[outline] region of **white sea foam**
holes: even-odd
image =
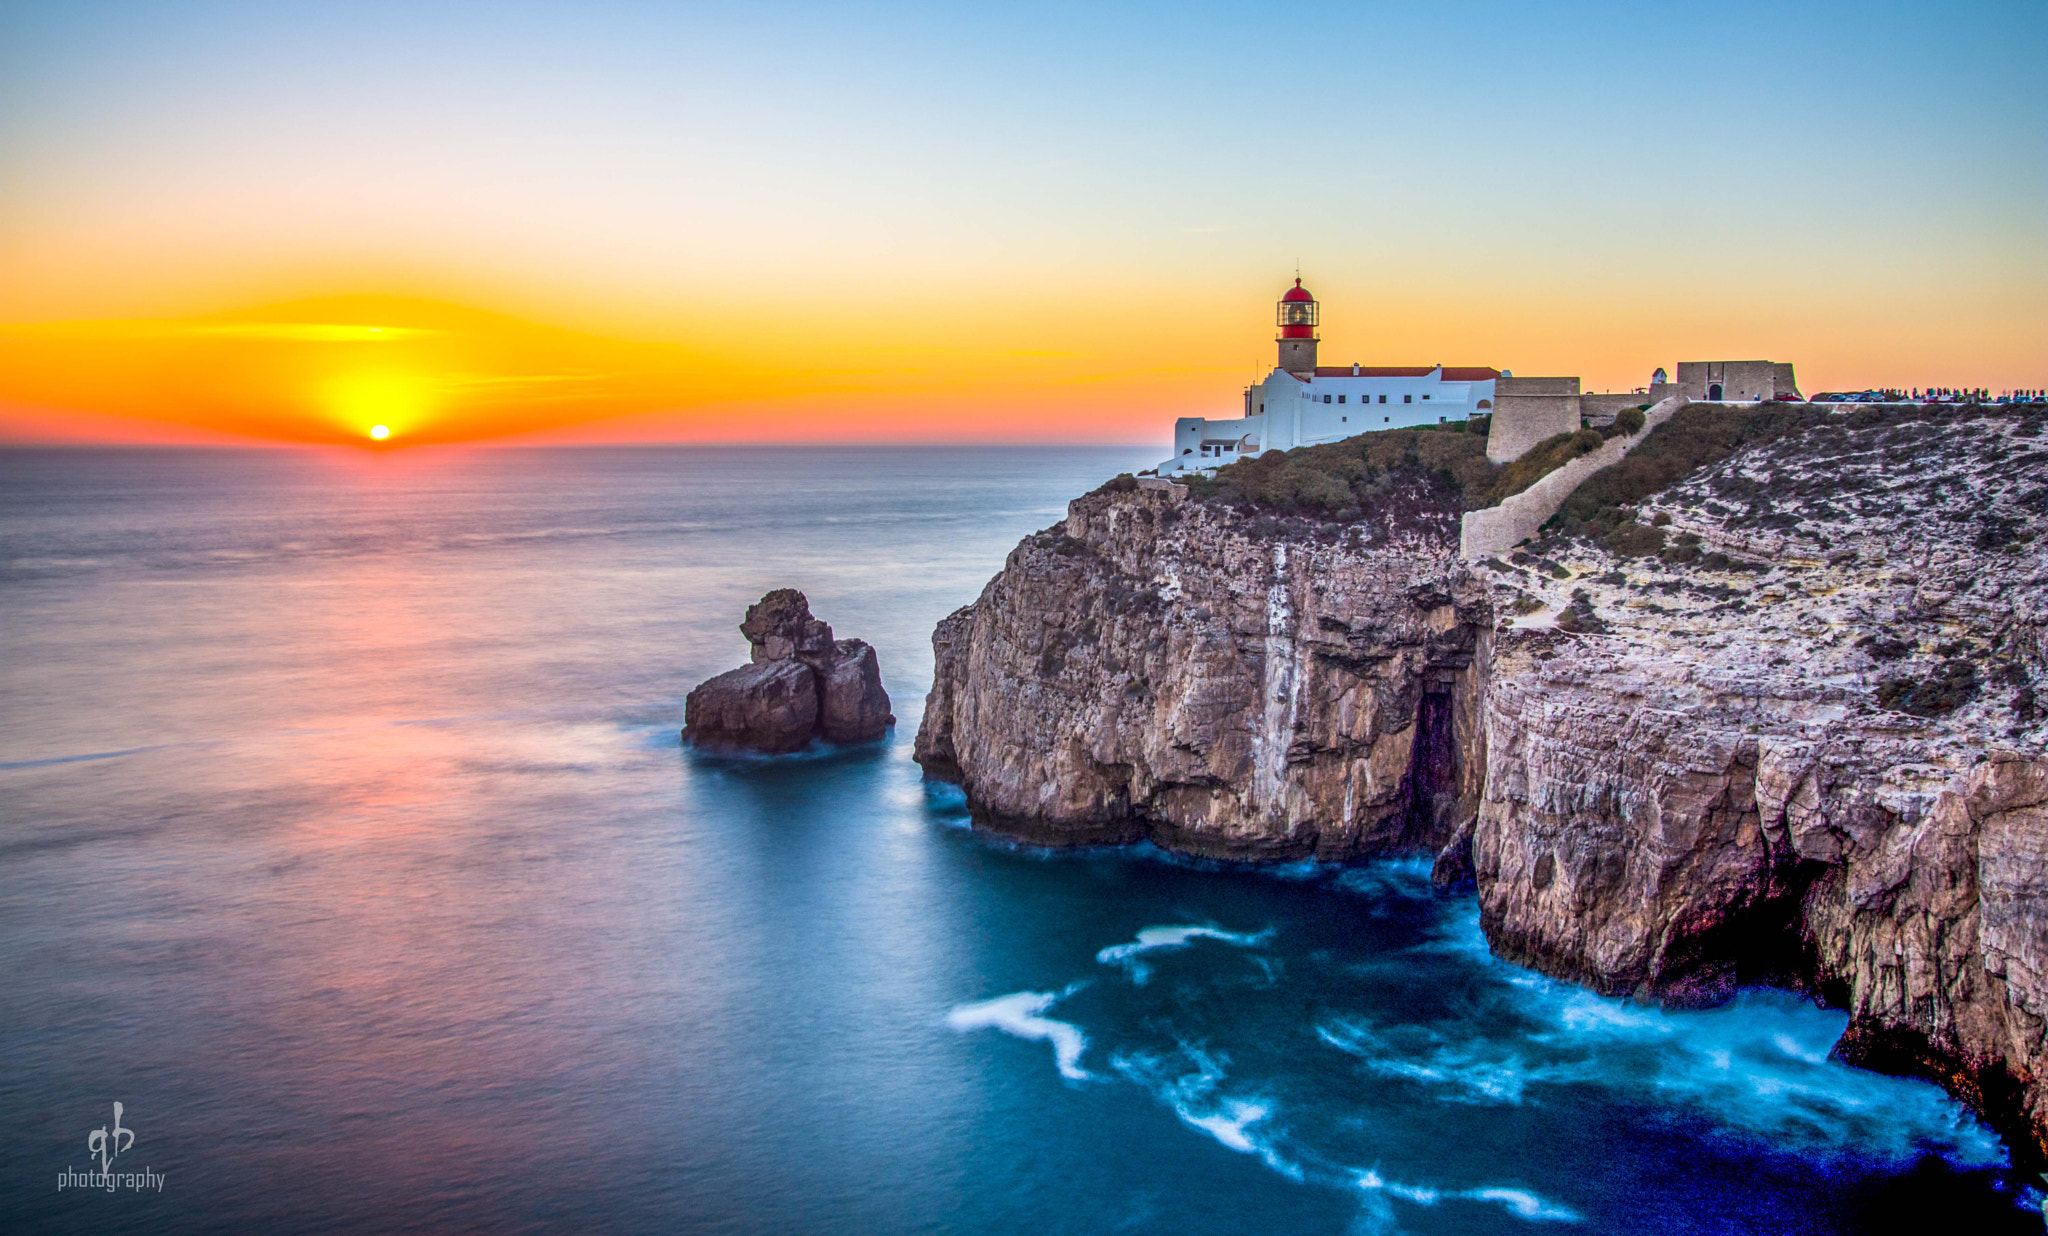
[[[958,1006],[949,1012],[946,1023],[958,1032],[992,1028],[1028,1041],[1049,1041],[1053,1046],[1056,1065],[1062,1076],[1075,1081],[1088,1080],[1093,1076],[1078,1064],[1087,1046],[1086,1036],[1077,1025],[1042,1016],[1046,1010],[1081,986],[1076,984],[1061,992],[1018,992],[981,1002]]]
[[[1194,1045],[1184,1044],[1169,1058],[1142,1052],[1112,1057],[1113,1067],[1169,1105],[1185,1124],[1204,1133],[1234,1152],[1256,1155],[1274,1171],[1296,1181],[1304,1180],[1304,1170],[1280,1151],[1269,1129],[1275,1106],[1270,1099],[1257,1095],[1229,1096],[1218,1092],[1226,1078],[1225,1059]],[[1188,1062],[1184,1067],[1175,1064],[1180,1058]]]
[[[1272,1111],[1268,1104],[1244,1100],[1224,1099],[1215,1111],[1201,1113],[1177,1104],[1179,1115],[1190,1125],[1207,1133],[1224,1146],[1241,1153],[1257,1153],[1260,1147],[1247,1132],[1249,1126],[1265,1119]]]
[[[1355,1176],[1355,1182],[1360,1189],[1372,1191],[1381,1191],[1419,1205],[1428,1206],[1435,1205],[1442,1196],[1441,1191],[1433,1188],[1409,1185],[1386,1180],[1375,1170],[1367,1170]]]
[[[1516,1104],[1540,1099],[1542,1085],[1594,1085],[1635,1096],[1654,1091],[1662,1101],[1708,1115],[1727,1130],[1823,1153],[1852,1153],[1904,1162],[1933,1149],[1966,1166],[2004,1162],[2005,1152],[1993,1134],[1931,1084],[1867,1073],[1829,1059],[1844,1019],[1788,993],[1749,991],[1716,1010],[1666,1010],[1598,994],[1489,961],[1505,983],[1499,1029],[1475,1033],[1477,1022],[1377,1027],[1364,1018],[1323,1018],[1313,1026],[1323,1043],[1359,1058],[1373,1072],[1431,1086],[1440,1098],[1456,1102]],[[1469,942],[1452,931],[1432,947],[1470,948]]]
[[[1099,964],[1123,966],[1134,983],[1142,985],[1150,978],[1150,969],[1142,959],[1148,954],[1183,948],[1196,938],[1211,939],[1240,947],[1256,947],[1272,937],[1271,929],[1257,933],[1235,933],[1212,927],[1197,925],[1148,926],[1138,932],[1135,941],[1106,947],[1100,950],[1095,958]]]
[[[1388,1180],[1375,1169],[1354,1173],[1353,1184],[1368,1195],[1383,1194],[1421,1206],[1433,1206],[1445,1199],[1469,1200],[1499,1205],[1515,1217],[1530,1221],[1579,1222],[1581,1217],[1569,1208],[1547,1201],[1529,1190],[1500,1186],[1491,1186],[1452,1191]],[[1392,1217],[1377,1209],[1371,1216],[1374,1229],[1387,1230]]]
[[[1534,1193],[1525,1190],[1502,1187],[1487,1187],[1468,1191],[1461,1195],[1476,1200],[1499,1204],[1515,1217],[1531,1221],[1578,1222],[1581,1217],[1572,1210],[1546,1201]]]
[[[1382,1035],[1365,1026],[1342,1019],[1330,1019],[1316,1025],[1317,1037],[1330,1046],[1360,1058],[1373,1072],[1442,1087],[1439,1097],[1447,1101],[1483,1104],[1519,1104],[1528,1083],[1576,1080],[1590,1073],[1590,1066],[1563,1063],[1529,1064],[1520,1052],[1479,1037],[1454,1045],[1424,1027],[1403,1027],[1396,1035]]]

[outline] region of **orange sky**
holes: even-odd
[[[1641,6],[1335,6],[1280,23],[1257,11],[861,8],[573,10],[555,6],[286,7],[260,20],[238,5],[110,2],[118,22],[87,6],[30,6],[0,40],[0,441],[359,442],[384,423],[394,445],[462,440],[1168,442],[1174,417],[1227,415],[1274,360],[1272,305],[1299,266],[1322,305],[1326,363],[1487,365],[1629,391],[1683,359],[1791,360],[1805,392],[1871,386],[2048,387],[2048,117],[2026,73],[2048,40],[2039,5],[2003,12],[1878,0],[1844,23],[1823,12],[1765,5],[1770,57],[1696,56],[1692,11]],[[1796,66],[1908,62],[1914,72],[1834,80]]]
[[[1126,296],[1098,283],[1070,300],[1022,296],[1010,307],[952,298],[958,311],[929,320],[926,300],[773,315],[763,323],[705,314],[685,328],[693,343],[615,337],[420,299],[360,295],[293,301],[230,314],[0,325],[0,437],[17,441],[79,441],[367,443],[372,425],[389,426],[391,446],[509,438],[533,441],[929,441],[1138,442],[1165,437],[1175,416],[1231,414],[1243,386],[1271,365],[1270,295],[1243,277],[1217,290]],[[1882,315],[1801,295],[1717,305],[1704,296],[1651,313],[1642,296],[1551,295],[1546,313],[1515,297],[1331,295],[1323,286],[1325,363],[1493,365],[1522,373],[1580,373],[1593,389],[1631,389],[1677,359],[1766,356],[1798,362],[1803,386],[1942,381],[1918,356],[1949,356],[1947,369],[1997,373],[2001,357],[2026,353],[2023,323],[1932,314],[1908,334]]]
[[[896,330],[882,321],[829,330],[800,320],[699,330],[700,345],[624,339],[417,299],[353,296],[296,301],[238,313],[195,317],[61,322],[0,327],[0,431],[17,440],[222,440],[222,435],[296,442],[366,442],[372,425],[388,426],[393,446],[512,437],[549,441],[691,440],[728,442],[922,440],[1128,441],[1154,435],[1159,407],[1198,406],[1244,379],[1191,350],[1080,308],[1021,347],[1003,328],[956,319],[948,329]]]

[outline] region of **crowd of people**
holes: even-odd
[[[1924,391],[1915,387],[1909,397],[1916,402],[1946,402],[1991,403],[2028,402],[2048,399],[2048,394],[2039,389],[2010,391],[1994,397],[1987,388],[1929,388]]]

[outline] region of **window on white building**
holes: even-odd
[[[1342,404],[1346,402],[1346,396],[1341,394],[1337,396],[1337,403]]]
[[[1323,402],[1328,404],[1332,401],[1332,397],[1327,394],[1323,396]]]
[[[1378,402],[1382,404],[1387,403],[1387,397],[1384,393],[1378,396]]]
[[[1404,404],[1413,402],[1413,398],[1412,394],[1402,396]]]

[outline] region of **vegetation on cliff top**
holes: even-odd
[[[1636,505],[1652,495],[1740,452],[1809,431],[1864,430],[1921,421],[1971,420],[2000,410],[1966,406],[1867,407],[1843,414],[1820,404],[1768,402],[1750,405],[1691,404],[1678,411],[1619,462],[1589,477],[1567,500],[1545,528],[1545,534],[1594,540],[1620,557],[1658,554],[1674,564],[1702,559],[1697,537],[1681,536],[1668,542],[1663,526],[1636,522]],[[1717,553],[1708,565],[1724,569],[1731,564]],[[1736,478],[1726,484],[1740,487]]]
[[[1348,522],[1417,505],[1442,506],[1454,511],[1481,509],[1527,488],[1544,475],[1599,446],[1605,438],[1596,430],[1552,436],[1506,467],[1485,459],[1486,435],[1461,424],[1369,432],[1333,443],[1269,452],[1221,467],[1213,477],[1189,477],[1190,497],[1243,509]]]

